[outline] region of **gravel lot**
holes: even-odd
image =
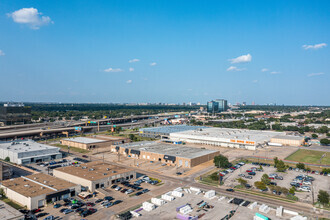
[[[312,193],[314,190],[314,200],[317,200],[317,195],[319,190],[324,190],[330,192],[330,177],[313,174],[309,174],[292,170],[288,170],[284,173],[276,172],[276,168],[271,166],[269,167],[263,167],[264,171],[262,172],[256,171],[256,175],[249,179],[242,177],[243,179],[247,180],[250,185],[254,186],[254,181],[260,181],[263,174],[267,174],[276,173],[280,176],[283,176],[283,180],[271,180],[272,182],[276,182],[278,186],[285,187],[289,189],[292,188],[290,184],[297,175],[301,174],[305,174],[314,177],[316,181],[313,181],[313,188],[312,192],[297,192],[296,195],[301,201],[306,202],[312,202]],[[240,176],[237,176],[241,173],[248,176],[246,170],[250,169],[253,167],[259,168],[259,165],[247,164],[240,168],[236,170],[232,173],[227,174],[225,177],[225,185],[229,187],[233,187],[239,184],[236,180]]]

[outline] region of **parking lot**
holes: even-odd
[[[176,216],[179,211],[177,211],[177,208],[187,204],[191,207],[192,211],[188,213],[191,216],[197,216],[202,219],[208,220],[221,219],[227,215],[229,215],[230,211],[235,210],[235,214],[229,219],[237,220],[246,219],[253,219],[254,213],[259,212],[258,207],[252,209],[248,209],[249,205],[251,205],[253,201],[244,201],[240,206],[233,203],[229,203],[233,198],[226,197],[218,195],[212,198],[206,198],[203,193],[196,195],[196,192],[190,191],[193,193],[184,193],[184,197],[177,197],[172,201],[167,201],[164,205],[155,207],[157,208],[150,211],[142,210],[137,212],[142,215],[138,219],[146,220],[153,219],[177,219]],[[268,217],[272,219],[288,219],[289,215],[285,215],[282,217],[276,217],[275,210],[271,209],[267,214],[262,213]],[[200,208],[203,203],[206,205]],[[246,202],[244,207],[243,204]]]
[[[303,172],[292,170],[288,170],[285,172],[277,172],[273,166],[263,166],[263,171],[255,171],[255,176],[249,174],[245,171],[255,168],[259,169],[260,165],[247,164],[224,176],[224,185],[230,187],[234,187],[239,184],[237,180],[240,177],[246,180],[248,184],[252,185],[252,189],[255,189],[254,182],[261,180],[262,175],[266,173],[268,175],[272,174],[276,174],[283,177],[283,180],[275,179],[271,179],[271,182],[275,182],[278,186],[285,187],[289,190],[292,186],[289,184],[299,175],[307,175],[312,177],[315,179],[309,187],[311,188],[311,192],[296,192],[295,196],[297,196],[301,202],[312,202],[312,192],[314,192],[314,200],[317,200],[317,195],[320,190],[330,191],[330,177],[321,175]],[[248,176],[252,177],[252,179],[245,178]],[[238,176],[243,173],[245,176]]]
[[[95,195],[91,195],[91,198],[83,199],[77,196],[73,197],[75,200],[74,204],[82,204],[77,207],[71,202],[60,201],[56,203],[60,207],[55,207],[54,204],[51,204],[46,207],[42,208],[40,212],[35,214],[46,213],[48,214],[40,218],[40,220],[52,215],[57,219],[81,219],[84,217],[79,214],[84,211],[91,208],[96,210],[96,212],[87,216],[85,216],[84,219],[108,219],[116,213],[123,211],[128,208],[135,206],[151,198],[163,193],[168,190],[179,186],[173,183],[165,182],[158,185],[141,181],[140,188],[133,186],[136,180],[130,182],[122,183],[117,183],[109,187],[102,190],[103,193],[99,192]],[[129,189],[134,190],[134,192],[128,194],[123,191]],[[63,209],[70,209],[73,211],[66,214],[64,212],[60,212],[65,210]],[[116,204],[112,204],[104,205],[107,203],[113,203],[117,200],[121,200]],[[110,198],[108,197],[112,197],[110,201],[105,203],[105,198]],[[115,189],[120,186],[120,191]]]

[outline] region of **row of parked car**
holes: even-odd
[[[289,168],[287,169],[292,170],[299,172],[311,174],[326,176],[330,176],[330,173],[325,172],[321,172],[312,170],[302,169],[289,167]]]
[[[232,173],[233,172],[237,169],[238,169],[246,164],[243,162],[239,162],[241,163],[238,163],[235,165],[231,167],[226,170],[223,171],[219,173],[220,176],[224,176],[228,174],[228,173]]]
[[[290,184],[290,185],[295,187],[299,190],[307,192],[310,192],[311,190],[310,186],[308,185],[312,185],[312,183],[315,179],[313,177],[302,174],[297,176],[296,177]]]

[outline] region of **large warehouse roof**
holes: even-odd
[[[140,129],[141,132],[147,132],[158,133],[167,134],[175,132],[180,132],[185,131],[196,130],[204,128],[207,128],[202,126],[197,126],[179,125],[174,125],[172,126],[163,126],[159,127],[145,128]]]
[[[55,147],[44,144],[38,143],[32,140],[17,140],[19,141],[5,142],[0,142],[0,148],[4,149],[5,150],[17,153],[32,151],[38,151],[50,149],[60,149],[57,147]]]
[[[207,127],[209,128],[205,128],[198,130],[192,130],[173,133],[170,134],[171,137],[180,137],[198,139],[214,141],[227,141],[234,140],[249,141],[258,143],[262,143],[266,141],[268,141],[273,137],[280,135],[285,135],[285,133],[283,132],[264,131],[256,130],[237,129],[221,128],[213,128]]]
[[[90,144],[104,142],[107,140],[102,140],[90,138],[82,137],[77,137],[73,138],[68,138],[63,140],[75,142],[77,143],[88,144]]]
[[[173,156],[191,159],[202,156],[217,152],[217,151],[198,148],[180,145],[174,145],[156,142],[152,142],[145,141],[141,142],[138,142],[126,144],[118,145],[120,147],[128,148],[128,149],[154,153]]]

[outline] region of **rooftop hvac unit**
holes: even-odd
[[[111,168],[106,168],[107,171],[111,170],[109,169]]]
[[[94,171],[94,169],[92,168],[90,168],[89,171]]]
[[[107,173],[103,173],[103,175],[107,175]]]
[[[86,169],[88,167],[84,166],[83,165],[82,169]]]
[[[29,187],[29,185],[27,184],[25,185],[23,186],[25,187]]]
[[[112,173],[117,173],[117,171],[112,171]]]
[[[44,182],[46,185],[47,181],[46,180],[42,182]]]

